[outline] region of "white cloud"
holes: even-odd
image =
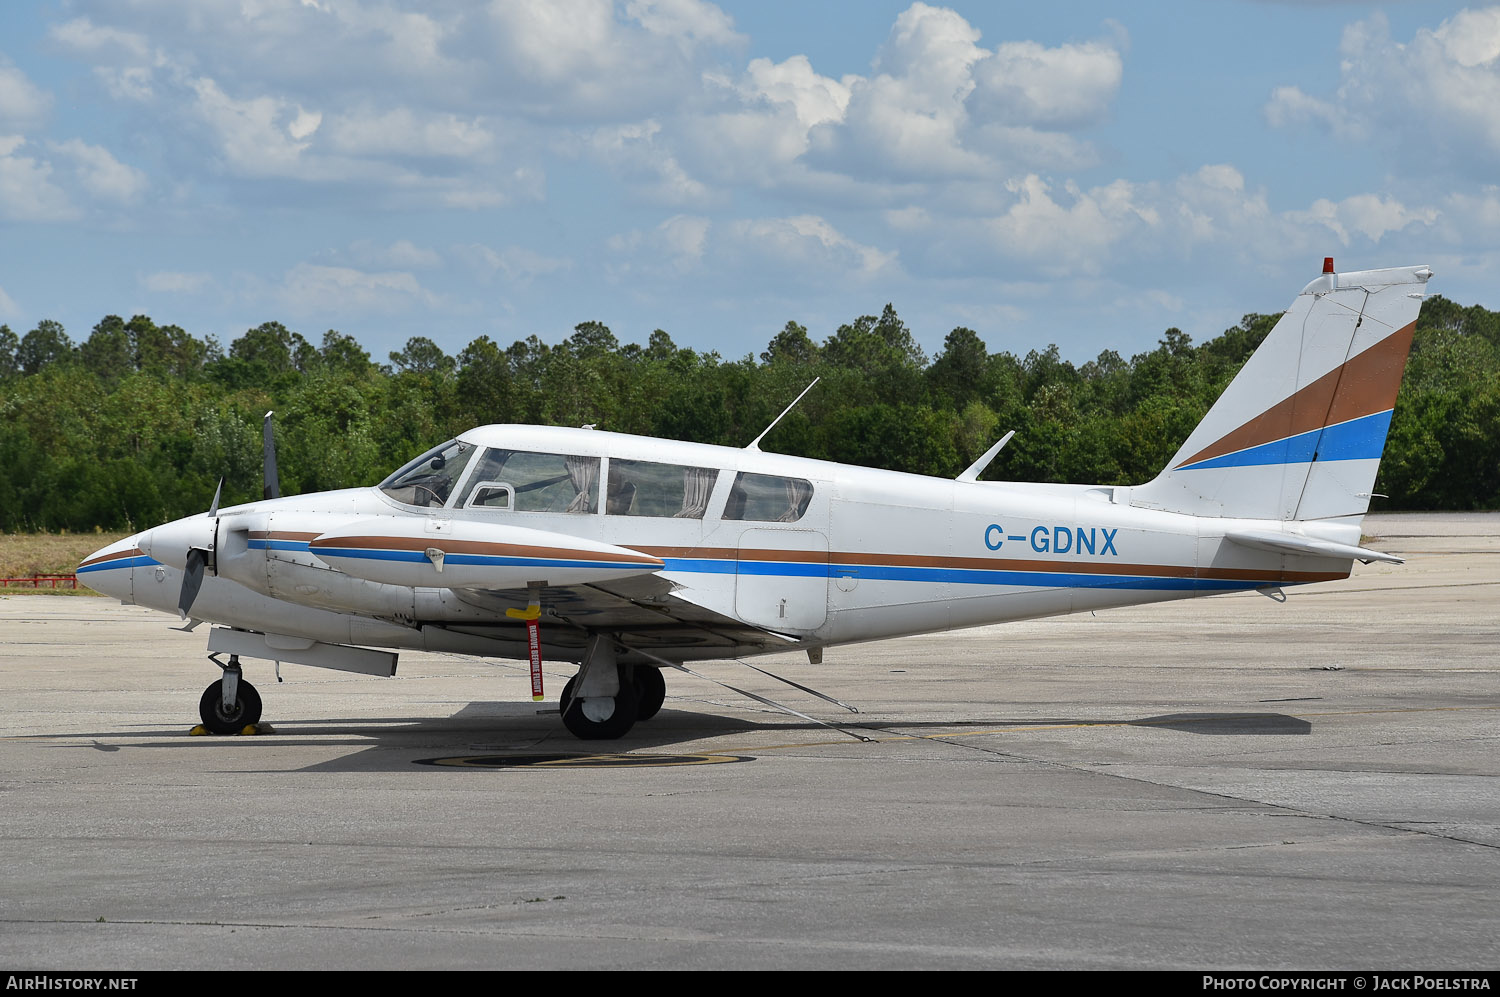
[[[814,163],[858,175],[901,179],[996,178],[1016,170],[1071,169],[1093,164],[1096,156],[1088,142],[1064,133],[1103,118],[1119,89],[1124,64],[1115,42],[1095,41],[1048,48],[1034,41],[1006,41],[992,51],[979,45],[980,32],[954,11],[916,3],[899,15],[874,64],[871,78],[846,78],[849,95],[842,118],[820,121],[810,133]]]
[[[300,263],[287,272],[277,295],[286,305],[300,313],[378,312],[411,307],[414,303],[434,307],[440,302],[421,285],[411,273],[397,271],[369,272],[347,267],[326,266]]]
[[[702,43],[721,45],[731,45],[744,40],[734,31],[732,19],[718,7],[702,0],[630,0],[625,6],[626,15],[640,23],[644,29],[654,35],[681,40],[691,45]]]
[[[1063,186],[1064,198],[1053,198],[1053,187],[1034,174],[1008,185],[1018,198],[1009,211],[988,221],[990,232],[1001,252],[1010,257],[1032,260],[1040,271],[1059,275],[1079,272],[1093,274],[1101,271],[1114,245],[1143,228],[1153,229],[1161,225],[1161,213],[1142,198],[1136,186],[1122,179],[1084,192],[1072,181]]]
[[[1295,222],[1308,222],[1324,226],[1333,232],[1344,246],[1350,245],[1353,236],[1357,234],[1372,243],[1378,242],[1386,233],[1400,231],[1412,225],[1432,226],[1440,214],[1435,208],[1409,209],[1392,197],[1373,194],[1359,194],[1337,202],[1326,199],[1317,199],[1306,212],[1288,212],[1288,219]]]
[[[435,250],[419,247],[407,239],[381,245],[369,240],[359,240],[350,245],[350,252],[354,259],[362,265],[387,267],[393,269],[430,269],[440,267],[443,259]]]
[[[115,98],[143,102],[154,96],[154,80],[152,71],[148,68],[140,66],[120,67],[96,66],[94,72],[109,94]]]
[[[287,131],[292,138],[299,141],[305,140],[315,132],[320,126],[322,119],[321,113],[305,111],[299,104],[296,116],[287,127]]]
[[[0,216],[13,221],[57,221],[75,218],[80,213],[62,188],[53,182],[53,167],[49,161],[21,153],[26,144],[22,136],[0,136]]]
[[[89,194],[98,199],[126,203],[137,201],[149,185],[146,174],[140,170],[120,162],[106,149],[88,144],[79,139],[71,139],[63,142],[49,143],[49,147],[56,153],[71,160],[79,183]]]
[[[1276,127],[1286,127],[1306,123],[1316,125],[1336,134],[1347,134],[1352,124],[1345,121],[1333,103],[1310,96],[1296,86],[1280,86],[1275,88],[1264,110],[1269,123]]]
[[[1456,191],[1448,194],[1444,200],[1445,209],[1441,214],[1441,221],[1448,230],[1447,239],[1451,243],[1474,242],[1487,246],[1495,244],[1494,235],[1500,228],[1500,186],[1489,184],[1481,187],[1476,191]]]
[[[899,274],[898,253],[859,243],[843,234],[823,218],[812,214],[779,218],[743,219],[726,225],[726,250],[733,254],[745,254],[758,257],[763,264],[773,264],[777,269],[793,273],[802,279],[819,281],[834,273],[862,280]]]
[[[1242,172],[1230,164],[1208,164],[1191,173],[1178,177],[1171,185],[1167,210],[1175,225],[1184,248],[1264,232],[1271,214],[1264,191],[1247,191]]]
[[[0,57],[0,129],[23,129],[40,123],[51,110],[52,96],[32,83],[25,73]]]
[[[1082,41],[1053,46],[1009,39],[985,49],[977,28],[953,11],[917,2],[899,14],[866,77],[821,75],[806,55],[734,61],[746,43],[725,11],[703,0],[496,0],[484,5],[420,5],[408,0],[275,0],[207,5],[191,0],[159,0],[148,6],[80,2],[81,13],[52,29],[54,42],[90,64],[108,95],[138,104],[160,134],[190,153],[170,161],[179,189],[188,189],[200,173],[304,183],[338,183],[382,192],[374,205],[493,208],[518,197],[543,197],[547,156],[578,154],[606,164],[637,198],[692,211],[723,203],[739,185],[883,206],[901,185],[936,190],[957,177],[992,183],[1011,175],[1082,168],[1097,161],[1091,143],[1071,130],[1101,118],[1115,96],[1122,64],[1119,41]]]
[[[13,299],[6,293],[3,287],[0,287],[0,319],[14,319],[20,317],[20,310]]]
[[[666,273],[683,274],[698,268],[703,262],[712,223],[707,217],[678,214],[668,218],[648,233],[637,230],[613,236],[605,243],[613,253],[625,258],[624,262],[616,262],[609,265],[609,274],[618,280],[632,273]]]
[[[501,0],[486,8],[488,36],[494,48],[483,55],[512,102],[526,113],[544,119],[621,120],[675,103],[697,88],[702,68],[715,50],[740,43],[727,17],[713,5],[689,0],[627,3],[621,10],[610,0],[553,0],[547,3]]]
[[[113,27],[96,25],[89,17],[78,17],[52,27],[49,33],[53,40],[79,54],[84,54],[97,58],[107,56],[122,57],[127,60],[146,61],[152,58],[152,48],[146,35],[141,33]]]
[[[72,53],[93,63],[93,72],[110,95],[119,99],[146,101],[155,94],[155,71],[165,63],[165,58],[153,49],[146,34],[107,26],[96,25],[89,17],[79,17],[52,27],[49,33],[53,41]]]
[[[1278,86],[1265,108],[1268,120],[1280,128],[1311,122],[1343,140],[1374,142],[1392,149],[1408,170],[1426,175],[1436,166],[1487,178],[1500,169],[1500,6],[1460,12],[1434,28],[1419,28],[1408,43],[1392,40],[1387,19],[1380,13],[1346,27],[1341,43],[1340,84],[1331,98],[1312,97],[1295,86]]]
[[[930,277],[1002,272],[1014,276],[1118,279],[1110,274],[1130,273],[1145,276],[1140,267],[1180,266],[1196,257],[1227,264],[1277,268],[1290,258],[1326,256],[1330,232],[1344,247],[1409,246],[1413,234],[1451,242],[1480,237],[1500,221],[1500,189],[1490,188],[1489,196],[1414,205],[1383,193],[1357,193],[1337,201],[1322,198],[1298,209],[1273,211],[1264,188],[1251,188],[1237,166],[1212,163],[1168,181],[1132,182],[1121,180],[1084,189],[1073,181],[1052,181],[1033,174],[1006,184],[1011,200],[997,209],[963,215],[935,211],[931,202],[886,211],[883,220],[899,237],[903,256]],[[1454,216],[1465,215],[1464,235],[1454,230]]]
[[[498,276],[515,283],[528,283],[535,278],[569,270],[573,267],[572,261],[564,258],[549,257],[524,247],[510,246],[497,250],[483,244],[473,243],[453,248],[459,257],[488,280]]]
[[[202,272],[158,271],[140,276],[140,282],[146,290],[159,293],[194,294],[203,291],[212,286],[214,280],[210,274]]]
[[[341,113],[330,123],[329,140],[334,149],[349,155],[418,156],[465,158],[483,155],[495,148],[496,138],[492,131],[476,118],[465,118],[449,113],[421,113],[402,107],[380,112],[363,109]]]
[[[593,132],[588,143],[591,153],[622,176],[647,198],[669,204],[702,203],[710,197],[710,190],[705,184],[689,174],[661,138],[662,126],[653,119],[639,123],[601,128]]]
[[[874,77],[853,81],[846,114],[839,126],[827,125],[814,132],[814,141],[827,161],[858,172],[890,170],[908,176],[979,175],[987,170],[987,159],[965,147],[960,134],[967,123],[966,100],[975,87],[971,67],[988,53],[976,45],[981,34],[955,12],[917,3],[899,15],[874,65]]]
[[[1062,128],[1075,127],[1097,121],[1105,115],[1119,88],[1123,75],[1123,58],[1115,48],[1102,42],[1063,45],[1050,49],[1033,41],[1003,42],[992,55],[979,61],[974,68],[975,89],[967,101],[976,115],[1009,124]]]
[[[791,106],[799,124],[805,129],[820,124],[842,120],[850,100],[850,85],[857,77],[846,77],[841,81],[820,75],[813,70],[810,60],[804,55],[794,55],[779,64],[765,58],[751,59],[739,88],[742,95],[752,102],[763,101]]]
[[[985,154],[1003,171],[1042,169],[1064,171],[1085,169],[1098,164],[1099,157],[1091,143],[1061,132],[1049,131],[1028,126],[1009,126],[989,122],[972,129],[966,140],[976,150]]]
[[[266,96],[243,99],[235,99],[226,94],[214,80],[205,77],[192,81],[192,89],[196,96],[194,111],[216,136],[223,163],[233,172],[249,176],[281,176],[298,174],[302,155],[310,144],[294,135],[293,127],[306,112],[299,108],[293,115],[290,102],[281,98]]]

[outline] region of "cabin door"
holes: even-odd
[[[814,630],[823,624],[827,617],[828,537],[817,531],[786,529],[749,529],[742,534],[738,554],[736,577],[736,614],[746,622],[772,630],[801,632]]]

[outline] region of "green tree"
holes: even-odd
[[[360,377],[370,374],[374,367],[369,353],[363,349],[354,337],[330,329],[325,332],[319,352],[319,356],[322,366],[328,369]]]
[[[814,363],[819,359],[820,350],[809,337],[806,327],[789,320],[781,331],[770,341],[766,350],[760,356],[762,362],[767,364],[786,363],[804,366]]]
[[[410,337],[402,351],[393,351],[388,355],[397,371],[405,373],[447,375],[453,371],[456,365],[454,358],[450,357],[430,338],[422,336]]]
[[[69,361],[73,354],[73,345],[61,324],[52,320],[43,320],[22,338],[16,354],[20,367],[25,374],[32,375],[53,364]]]
[[[114,314],[101,320],[93,329],[89,338],[78,347],[78,356],[83,365],[96,377],[106,381],[112,381],[135,369],[136,364],[130,336],[122,319]]]
[[[945,338],[943,350],[926,371],[928,384],[951,407],[963,407],[981,393],[989,358],[988,348],[976,332],[965,327],[955,327]]]
[[[20,373],[21,365],[19,357],[20,340],[8,325],[0,324],[0,381]]]
[[[471,342],[458,356],[458,393],[462,410],[472,424],[504,423],[512,420],[512,377],[509,359],[487,335]]]

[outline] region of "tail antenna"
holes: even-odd
[[[749,444],[744,449],[752,451],[759,451],[759,443],[775,426],[780,420],[794,408],[797,404],[819,381],[821,377],[815,377],[811,383],[778,416]]]

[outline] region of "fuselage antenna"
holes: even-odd
[[[759,451],[758,444],[775,426],[783,417],[793,409],[796,405],[819,381],[821,377],[815,377],[811,383],[801,392],[793,402],[789,405],[768,425],[764,431],[745,447],[746,450]]]

